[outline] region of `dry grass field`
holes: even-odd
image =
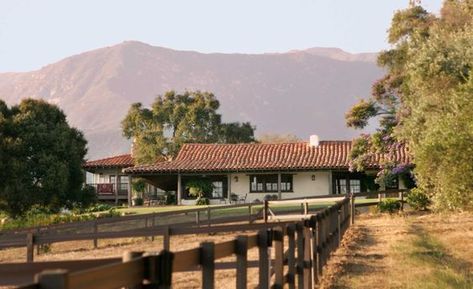
[[[343,289],[348,288],[362,289],[366,288],[393,289],[397,288],[416,289],[445,289],[454,288],[469,289],[473,288],[473,214],[469,213],[442,215],[425,213],[421,214],[408,214],[391,216],[387,215],[362,215],[348,233],[343,245],[330,261],[322,283],[319,288]]]

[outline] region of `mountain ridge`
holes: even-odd
[[[89,142],[89,157],[93,158],[128,152],[129,142],[121,137],[119,124],[132,102],[141,102],[148,107],[156,95],[172,89],[179,91],[195,89],[213,91],[221,103],[221,112],[225,121],[249,121],[257,126],[257,133],[293,133],[305,139],[309,134],[318,133],[323,138],[350,138],[358,133],[344,127],[344,111],[356,100],[356,96],[363,96],[369,93],[372,82],[381,76],[382,72],[370,58],[376,55],[352,54],[339,49],[319,48],[281,53],[245,54],[207,53],[175,50],[135,41],[126,41],[119,44],[96,49],[71,56],[31,72],[12,72],[0,73],[0,97],[11,105],[26,97],[41,98],[58,105],[65,111],[71,124],[83,130]]]

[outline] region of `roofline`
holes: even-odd
[[[287,168],[253,169],[244,169],[222,170],[184,170],[180,169],[176,170],[142,171],[129,171],[123,170],[124,173],[131,175],[158,175],[181,174],[197,174],[220,173],[241,173],[272,172],[293,172],[308,171],[339,170],[349,170],[349,166],[332,166],[328,167],[318,167],[296,168]],[[380,168],[379,164],[374,166],[367,166],[364,171],[378,169]]]

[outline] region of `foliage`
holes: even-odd
[[[166,192],[165,195],[165,201],[166,205],[175,205],[177,202],[175,193],[171,192]]]
[[[255,127],[248,122],[241,123],[237,122],[231,123],[221,123],[219,128],[218,141],[220,143],[248,143],[255,142],[254,133]]]
[[[199,197],[196,201],[196,205],[209,205],[210,203],[209,199],[204,197]]]
[[[271,134],[267,133],[269,134],[264,134],[258,137],[258,141],[261,143],[287,143],[298,142],[302,140],[298,137],[292,134]]]
[[[390,157],[400,145],[407,145],[415,163],[414,174],[417,185],[423,190],[430,193],[435,209],[473,209],[473,112],[473,75],[470,71],[473,67],[473,2],[469,0],[451,0],[445,1],[439,17],[429,13],[421,7],[413,5],[407,9],[399,11],[394,16],[388,38],[393,48],[380,54],[378,62],[387,72],[386,76],[373,85],[372,96],[356,105],[347,114],[347,125],[358,128],[366,127],[369,118],[376,117],[379,121],[379,127],[375,133],[367,137],[355,145],[356,151],[352,153],[352,168],[361,171],[373,153],[385,153],[388,157],[383,165],[383,170],[378,180],[382,182],[390,179],[389,174],[395,175],[395,170],[400,164],[394,163]],[[412,179],[409,173],[404,172],[405,176]]]
[[[208,196],[211,194],[214,188],[212,182],[206,179],[202,178],[195,178],[197,179],[188,180],[190,181],[186,182],[186,187],[189,191],[189,195],[198,199]]]
[[[406,201],[412,209],[417,210],[426,210],[427,208],[431,203],[431,201],[427,194],[421,189],[419,188],[415,188],[411,190],[410,191],[406,197]]]
[[[399,211],[401,206],[400,201],[395,199],[384,199],[380,201],[378,205],[379,212],[383,213],[387,213],[392,214]]]
[[[150,164],[160,160],[169,160],[176,156],[182,144],[187,143],[213,143],[218,142],[225,143],[254,142],[254,127],[247,123],[222,123],[221,116],[217,111],[220,105],[218,101],[212,93],[196,91],[187,91],[181,94],[169,90],[162,96],[157,96],[150,109],[143,107],[141,103],[133,103],[122,123],[123,135],[128,138],[134,140],[134,153],[138,164]]]
[[[135,198],[136,197],[142,198],[146,188],[146,182],[145,180],[141,178],[136,178],[138,179],[133,179],[132,183],[132,187]]]
[[[88,213],[101,212],[110,210],[114,207],[106,203],[97,203],[85,208],[75,208],[73,211],[74,214],[81,214]]]
[[[133,197],[133,202],[134,206],[142,206],[144,203],[144,201],[142,197],[135,197],[134,199]]]
[[[75,204],[92,201],[83,195],[88,195],[88,189],[82,186],[84,175],[81,167],[86,153],[86,141],[80,131],[69,126],[64,113],[56,106],[41,100],[25,99],[19,104],[9,108],[6,104],[0,101],[0,209],[13,217],[22,215],[34,205],[40,205],[56,211],[63,207],[71,207]]]
[[[120,213],[113,207],[111,207],[105,211],[83,212],[77,209],[72,211],[74,213],[69,212],[55,213],[43,207],[35,205],[31,209],[21,216],[14,218],[8,219],[5,223],[0,226],[0,229],[14,229],[49,225],[93,220],[101,218],[120,216]]]

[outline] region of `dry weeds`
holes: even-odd
[[[473,288],[473,242],[471,242],[473,235],[473,214],[469,213],[444,215],[426,213],[418,214],[412,213],[392,216],[367,214],[360,216],[357,220],[356,225],[349,230],[341,248],[336,251],[326,270],[322,281],[318,288],[344,289],[349,288],[381,288]]]

